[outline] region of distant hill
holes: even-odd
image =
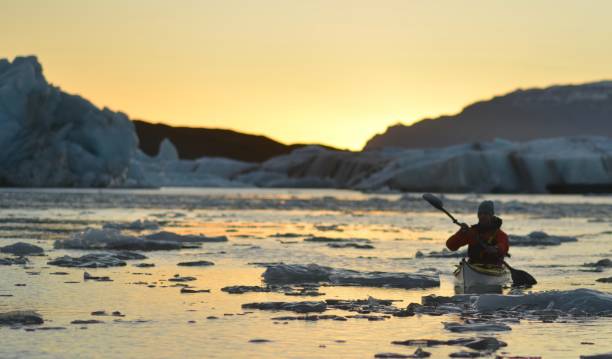
[[[612,81],[603,81],[576,85],[554,86],[542,89],[518,90],[508,94],[472,104],[463,109],[459,114],[455,115],[423,120],[409,126],[399,124],[388,128],[385,133],[376,135],[368,141],[364,150],[388,147],[421,148],[443,147],[457,144],[491,140],[501,138],[516,141],[526,141],[534,139],[583,135],[592,135],[612,137]]]
[[[133,120],[139,140],[139,147],[145,153],[151,156],[157,155],[161,141],[167,137],[174,144],[181,159],[194,159],[202,157],[224,157],[249,162],[262,162],[273,157],[289,153],[294,150],[306,146],[303,144],[285,145],[264,136],[244,134],[236,131],[221,129],[196,128],[184,127],[174,127],[163,124],[153,124],[143,121]]]

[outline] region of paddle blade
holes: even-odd
[[[537,284],[537,282],[535,278],[527,272],[526,271],[514,269],[512,269],[514,268],[510,269],[513,283],[513,286],[521,286],[530,287],[536,284]]]
[[[440,210],[443,210],[443,204],[441,200],[439,198],[432,194],[428,193],[422,195],[422,198],[432,205],[434,207]]]

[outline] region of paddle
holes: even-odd
[[[503,264],[510,270],[513,283],[514,286],[531,286],[537,283],[536,279],[531,275],[525,271],[512,268],[506,261],[503,261]],[[443,206],[443,202],[437,197],[430,193],[426,193],[422,197],[430,204],[437,209],[443,212],[452,219],[453,223],[461,226],[461,223],[456,220]]]

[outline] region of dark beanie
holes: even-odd
[[[494,209],[494,203],[491,201],[485,201],[481,202],[478,208],[478,214],[482,214],[493,215],[495,214]]]

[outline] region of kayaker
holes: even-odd
[[[493,201],[482,201],[478,208],[478,216],[479,222],[471,227],[464,223],[461,224],[461,229],[447,240],[446,245],[449,250],[454,251],[458,250],[462,246],[468,245],[468,251],[469,263],[477,264],[501,266],[505,257],[509,251],[508,236],[501,229],[502,222],[501,218],[495,216]]]

